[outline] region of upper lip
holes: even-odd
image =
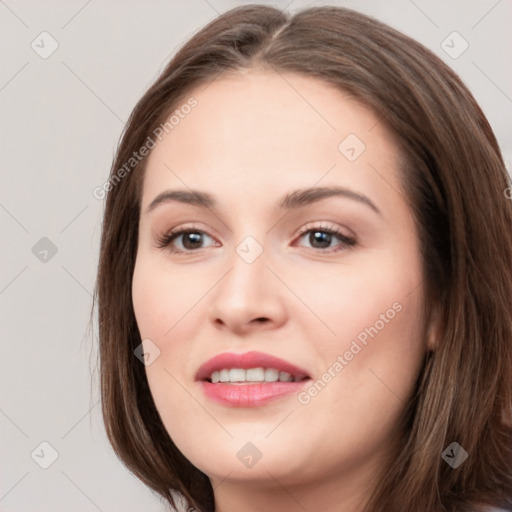
[[[273,368],[282,372],[287,372],[299,380],[309,377],[308,373],[303,369],[296,366],[284,360],[274,356],[260,352],[254,351],[242,353],[242,354],[229,352],[218,354],[201,365],[196,374],[196,380],[201,381],[208,380],[213,372],[232,368],[246,369],[262,367],[265,368]]]

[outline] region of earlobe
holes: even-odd
[[[440,309],[438,303],[437,305],[432,306],[429,317],[426,337],[427,349],[430,351],[435,351],[441,338],[441,320]]]
[[[436,350],[437,346],[437,339],[433,336],[431,331],[429,329],[429,332],[427,338],[427,349],[432,352],[433,352]]]

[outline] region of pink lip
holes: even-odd
[[[253,351],[244,354],[226,353],[220,354],[209,360],[200,367],[196,375],[196,380],[200,381],[203,391],[208,398],[224,405],[235,407],[250,407],[264,405],[270,401],[300,390],[310,378],[306,371],[279,358],[258,352]],[[213,383],[208,380],[213,372],[228,368],[239,368],[246,369],[255,367],[272,368],[289,373],[301,380],[294,382],[269,382],[245,384],[235,384]]]
[[[310,380],[309,378],[299,382],[271,382],[248,384],[235,384],[213,383],[204,380],[200,384],[204,393],[209,399],[230,407],[252,407],[264,405],[268,402],[292,393],[298,393]]]

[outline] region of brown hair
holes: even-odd
[[[463,511],[479,503],[512,508],[512,203],[503,194],[510,183],[495,136],[474,98],[454,72],[428,49],[377,20],[341,7],[315,7],[291,15],[263,5],[249,5],[226,12],[197,33],[180,50],[135,107],[125,129],[111,172],[111,178],[192,89],[222,74],[255,67],[303,74],[332,84],[373,110],[393,134],[403,157],[402,181],[419,229],[425,275],[428,315],[436,308],[442,326],[435,350],[427,352],[414,397],[404,414],[400,441],[365,510],[369,511]],[[174,506],[172,491],[180,492],[198,511],[214,511],[214,498],[209,479],[185,458],[167,434],[153,401],[143,366],[132,354],[141,341],[132,306],[131,285],[136,255],[141,189],[146,159],[109,189],[104,216],[96,289],[99,320],[102,407],[107,435],[116,453],[132,472]],[[469,453],[469,459],[455,470],[441,459],[442,451],[454,440]]]

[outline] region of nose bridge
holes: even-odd
[[[268,260],[265,247],[253,236],[249,235],[244,238],[234,248],[228,259],[229,270],[218,284],[216,291],[211,300],[211,312],[213,321],[226,325],[232,329],[241,331],[248,327],[253,320],[257,320],[259,324],[264,319],[273,322],[280,322],[284,317],[284,308],[279,296],[278,288],[275,283],[271,282],[275,278],[266,267]]]
[[[245,302],[256,301],[259,293],[264,292],[265,282],[268,277],[268,271],[266,268],[266,256],[264,247],[251,235],[244,238],[235,248],[229,259],[230,270],[225,279],[224,285],[231,297],[237,297]]]
[[[269,271],[265,268],[268,254],[268,246],[263,212],[248,200],[233,207],[240,213],[232,228],[231,236],[232,240],[232,250],[228,256],[228,263],[231,269],[227,277],[229,281],[238,286],[238,290],[249,294],[257,290],[251,290],[264,278],[264,274]]]

